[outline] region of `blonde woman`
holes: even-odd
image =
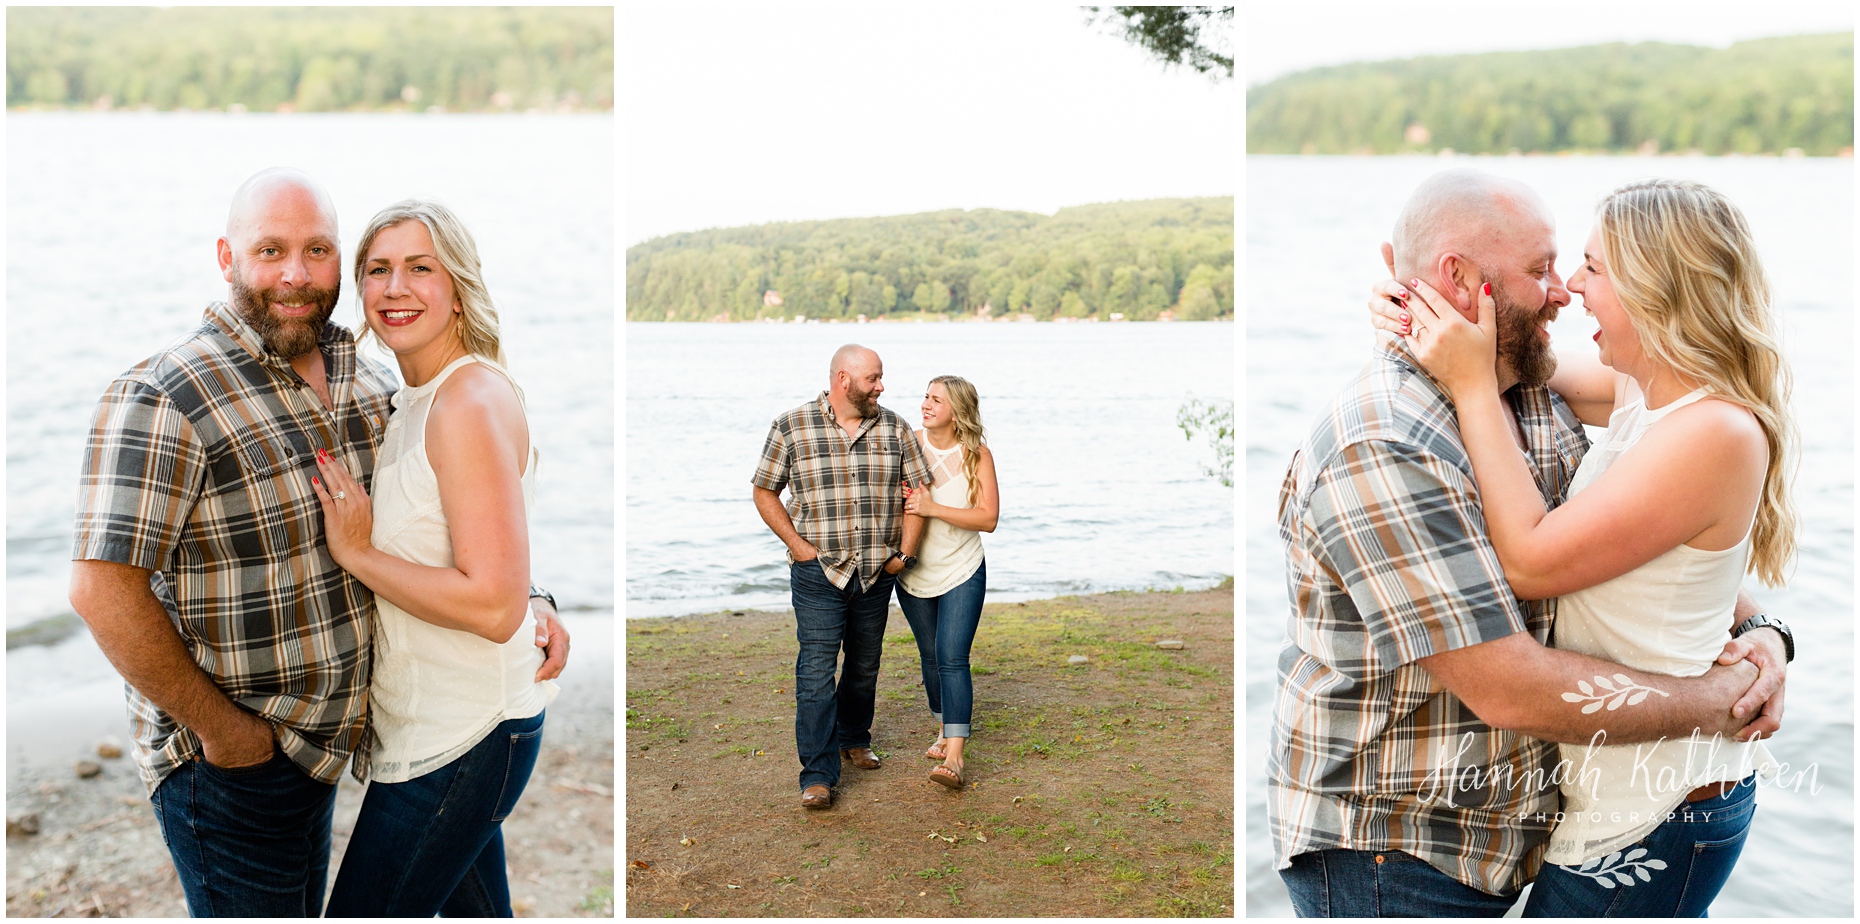
[[[374,503],[341,460],[320,452],[318,490],[333,558],[375,592],[377,604],[368,738],[355,755],[354,776],[371,782],[326,910],[329,916],[511,916],[500,827],[524,789],[540,747],[544,710],[556,693],[555,684],[534,680],[540,656],[527,632],[529,555],[527,532],[538,455],[532,445],[520,391],[505,371],[495,309],[482,281],[475,243],[456,215],[437,203],[407,199],[377,214],[360,238],[354,272],[369,331],[394,353],[406,386],[395,396],[373,479]]]
[[[1796,511],[1789,490],[1795,434],[1787,408],[1790,380],[1768,284],[1744,215],[1718,192],[1695,182],[1652,180],[1622,186],[1603,200],[1579,267],[1566,284],[1596,321],[1600,363],[1562,356],[1552,383],[1585,423],[1609,429],[1579,464],[1566,503],[1548,513],[1510,431],[1494,382],[1495,308],[1485,284],[1476,326],[1425,282],[1408,281],[1409,347],[1452,396],[1474,470],[1487,527],[1508,580],[1522,598],[1559,598],[1553,645],[1654,672],[1686,677],[1705,673],[1734,631],[1733,604],[1746,571],[1778,585],[1795,550]],[[1737,859],[1753,816],[1755,777],[1773,772],[1773,762],[1760,743],[1665,741],[1649,745],[1561,745],[1563,761],[1583,772],[1562,782],[1563,811],[1525,912],[1526,916],[1703,916]],[[1662,692],[1637,690],[1607,697],[1615,709]]]
[[[942,762],[930,772],[931,781],[958,791],[965,784],[963,752],[972,727],[973,688],[968,657],[984,604],[986,569],[979,533],[994,531],[998,522],[999,499],[993,455],[986,445],[975,386],[958,376],[940,376],[930,381],[921,409],[923,449],[936,481],[928,488],[906,489],[905,512],[928,518],[917,562],[899,575],[896,594],[919,649],[923,680],[930,710],[940,724],[939,737],[925,756]]]

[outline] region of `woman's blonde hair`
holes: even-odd
[[[979,407],[979,396],[973,385],[965,379],[952,375],[934,377],[930,384],[942,384],[945,389],[957,439],[963,450],[963,470],[967,484],[968,505],[973,508],[979,502],[982,488],[976,476],[979,460],[979,450],[986,442]]]
[[[469,353],[492,359],[501,367],[508,366],[501,343],[498,313],[485,285],[474,239],[456,215],[444,205],[432,200],[406,199],[389,206],[375,215],[362,234],[356,252],[354,275],[358,298],[363,288],[369,249],[379,232],[407,221],[417,221],[425,226],[433,242],[436,258],[450,276],[461,307],[455,332]]]
[[[1793,378],[1784,355],[1772,293],[1745,216],[1721,193],[1694,181],[1653,179],[1623,185],[1603,199],[1597,210],[1604,256],[1617,295],[1644,350],[1686,378],[1701,383],[1709,394],[1743,407],[1755,416],[1767,440],[1769,456],[1762,497],[1754,522],[1749,570],[1772,587],[1781,584],[1796,549],[1797,514],[1791,492],[1798,436],[1788,408]]]

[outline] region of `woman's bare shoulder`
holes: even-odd
[[[522,432],[527,428],[522,404],[511,381],[497,370],[479,363],[473,363],[458,368],[440,386],[435,395],[432,419],[442,421],[442,426],[462,425],[468,428],[489,427],[501,430],[513,428],[512,432]]]
[[[1707,396],[1688,406],[1680,408],[1662,422],[1676,440],[1692,452],[1698,452],[1723,460],[1745,458],[1760,464],[1768,459],[1768,439],[1754,412],[1735,402],[1714,396]]]

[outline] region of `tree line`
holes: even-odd
[[[1610,44],[1570,49],[1426,57],[1321,68],[1289,75],[1247,90],[1247,149],[1260,154],[1385,154],[1447,150],[1471,153],[1546,152],[1698,152],[1711,155],[1800,152],[1820,157],[1852,152],[1854,120],[1854,49],[1852,32],[1744,41],[1723,49],[1655,43]]]
[[[504,8],[341,7],[305,8],[259,7],[9,7],[6,12],[7,106],[71,108],[244,109],[255,111],[449,110],[478,111],[543,109],[612,110],[614,93],[614,24],[612,7]]]
[[[1234,299],[1233,198],[1220,197],[1107,203],[1061,209],[1052,216],[990,209],[952,210],[904,216],[779,223],[665,235],[629,248],[626,257],[626,316],[631,321],[757,320],[794,317],[837,319],[938,316],[1032,316],[1038,318],[1155,320],[1166,311],[1183,320],[1232,319]]]

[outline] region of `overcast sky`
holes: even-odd
[[[1247,86],[1307,68],[1357,61],[1376,61],[1425,55],[1559,48],[1615,42],[1657,41],[1720,47],[1749,38],[1853,30],[1855,19],[1853,0],[1616,0],[1577,0],[1547,4],[1446,0],[1391,0],[1375,3],[1307,0],[1244,5],[1242,70]]]
[[[905,214],[939,209],[988,207],[1050,213],[1063,206],[1117,200],[1234,194],[1237,187],[1241,93],[1237,80],[1218,83],[1186,69],[1170,70],[1101,27],[1088,27],[1079,8],[1049,4],[936,5],[638,4],[619,6],[618,38],[624,241],[629,245],[670,232],[786,220]]]

